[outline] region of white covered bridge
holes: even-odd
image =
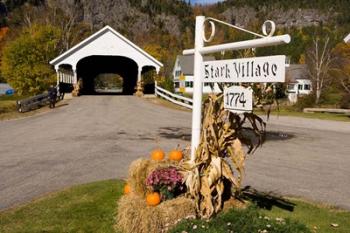
[[[94,79],[100,74],[111,73],[120,75],[123,79],[123,94],[133,94],[135,90],[136,85],[140,85],[143,73],[151,69],[155,69],[157,74],[163,65],[153,57],[109,26],[106,26],[59,56],[51,61],[50,64],[54,65],[57,75],[57,80],[58,84],[66,84],[73,86],[81,79],[83,83],[83,93],[94,93]]]

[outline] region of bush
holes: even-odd
[[[344,94],[341,100],[340,101],[340,108],[346,109],[350,109],[350,94]]]
[[[309,95],[307,95],[299,97],[297,102],[294,106],[295,110],[299,111],[303,111],[304,107],[305,108],[313,107],[315,104],[315,95],[311,94]]]
[[[49,61],[55,57],[58,53],[60,37],[60,30],[54,26],[46,25],[35,25],[30,28],[25,28],[15,40],[8,42],[3,51],[2,60],[2,75],[5,79],[16,91],[19,95],[28,94],[37,94],[47,90],[50,84],[53,84],[56,78],[55,73],[51,66],[49,65]]]
[[[172,78],[164,78],[159,84],[159,86],[171,92],[174,92],[174,84]]]
[[[171,233],[184,232],[194,232],[198,233],[215,232],[219,233],[224,232],[246,233],[251,232],[287,233],[309,233],[310,231],[306,226],[300,223],[286,219],[270,219],[260,213],[256,207],[252,206],[246,209],[240,210],[234,209],[230,209],[228,212],[220,214],[216,217],[209,221],[201,220],[184,220],[170,231]]]

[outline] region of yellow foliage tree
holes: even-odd
[[[334,62],[331,70],[334,76],[333,77],[337,83],[338,82],[341,85],[348,94],[350,94],[350,45],[342,42],[343,43],[338,43],[334,49],[333,48],[332,54],[334,58]]]
[[[46,25],[34,25],[29,28],[25,28],[16,39],[7,43],[4,48],[2,56],[2,65],[1,67],[2,75],[9,84],[16,90],[19,95],[28,94],[37,94],[47,90],[50,84],[53,84],[55,80],[55,75],[54,71],[49,64],[49,61],[58,55],[58,47],[60,40],[60,30],[54,26]]]

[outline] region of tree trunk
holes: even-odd
[[[321,94],[321,90],[319,89],[317,90],[316,91],[316,96],[315,103],[316,105],[320,102],[319,101]]]

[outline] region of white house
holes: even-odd
[[[291,103],[296,103],[299,96],[306,95],[310,94],[312,91],[312,84],[311,80],[307,77],[307,69],[306,65],[298,64],[291,64],[286,69],[286,73],[287,87],[288,98]]]
[[[350,32],[344,39],[345,44],[346,43],[350,43]]]
[[[175,92],[180,93],[193,93],[193,83],[194,79],[193,75],[194,71],[194,56],[192,55],[178,55],[176,59],[172,74],[173,75],[173,79]],[[217,85],[218,84],[214,84],[213,89],[213,91],[209,84],[210,83],[204,83],[203,86],[203,93],[220,92],[220,90]],[[215,57],[211,56],[204,56],[204,61],[210,61],[215,60]]]

